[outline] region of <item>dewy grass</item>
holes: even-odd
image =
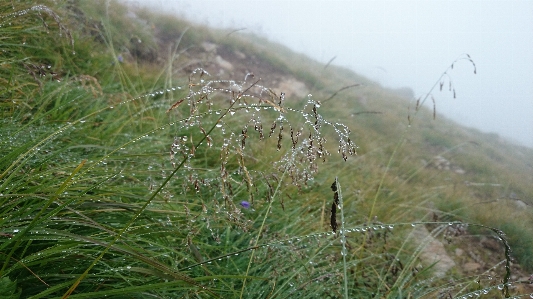
[[[477,296],[493,298],[527,294],[527,280],[513,278],[511,243],[521,244],[514,236],[528,227],[508,225],[504,231],[472,222],[506,222],[504,215],[492,218],[471,207],[487,206],[471,200],[464,204],[472,190],[489,197],[495,190],[462,185],[459,177],[442,178],[442,171],[430,169],[432,153],[421,152],[407,142],[393,151],[386,145],[396,133],[386,121],[401,121],[392,112],[398,107],[364,101],[364,97],[392,97],[366,83],[360,89],[342,89],[355,84],[345,70],[338,78],[329,66],[326,84],[329,91],[314,90],[313,95],[296,100],[274,92],[257,71],[238,78],[224,79],[209,75],[205,68],[190,68],[186,60],[192,54],[193,41],[214,40],[205,28],[199,33],[179,22],[174,32],[171,17],[160,20],[173,35],[174,44],[165,44],[165,65],[144,59],[158,52],[153,44],[137,47],[137,55],[128,56],[130,41],[124,36],[116,37],[123,30],[150,42],[149,27],[128,25],[127,9],[115,9],[111,2],[106,16],[104,6],[93,8],[104,12],[104,17],[70,8],[69,13],[87,24],[85,33],[72,30],[76,55],[69,40],[59,35],[62,9],[49,6],[50,11],[42,12],[49,28],[33,23],[24,15],[12,20],[26,30],[1,27],[6,38],[22,42],[35,35],[44,49],[30,48],[44,55],[25,56],[14,50],[3,56],[0,64],[12,66],[0,77],[8,82],[1,96],[0,199],[0,288],[5,298],[169,298],[173,297],[198,298],[466,298]],[[468,232],[495,238],[501,250],[488,268],[476,273],[462,273],[460,264],[442,277],[433,276],[434,265],[422,261],[425,248],[432,240],[441,240],[453,249],[461,245],[460,240],[479,237]],[[472,161],[483,145],[468,146],[454,138],[423,140],[412,127],[408,142],[430,142],[442,156],[461,155]],[[466,171],[482,170],[488,179],[492,170],[489,160],[463,165]],[[308,66],[291,66],[265,43],[264,48],[279,65],[302,71]],[[424,111],[420,99],[405,125],[417,115],[429,122],[433,113]],[[245,55],[250,59],[254,49],[240,39],[231,38],[231,50],[246,48]],[[405,238],[416,229],[428,231],[426,239]],[[362,146],[356,159],[351,130]],[[319,65],[311,71],[314,83],[325,68]],[[409,164],[410,159],[425,158],[426,164]],[[520,245],[518,252],[527,256],[527,245]],[[496,147],[490,156],[503,160]],[[374,111],[382,114],[360,115],[359,111]],[[11,2],[0,8],[11,13]],[[506,187],[515,191],[519,184]]]

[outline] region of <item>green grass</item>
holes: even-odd
[[[431,108],[415,110],[413,104],[342,68],[322,65],[258,38],[221,32],[141,10],[133,20],[126,9],[114,2],[47,3],[36,8],[29,2],[0,4],[0,35],[6,51],[0,58],[0,115],[0,293],[3,298],[434,298],[440,296],[465,297],[481,292],[492,298],[526,293],[519,282],[509,277],[509,244],[517,261],[529,271],[533,254],[532,210],[514,207],[515,196],[528,203],[533,193],[530,184],[532,150],[494,142],[489,137],[460,128],[439,117],[433,121]],[[442,277],[433,276],[433,266],[421,262],[420,255],[430,240],[410,240],[414,225],[427,227],[433,237],[456,244],[465,236],[462,223],[470,223],[468,234],[477,236],[489,235],[502,238],[501,258],[490,273],[464,274],[460,265]],[[219,78],[203,74],[204,63],[192,55],[204,40],[217,44],[225,54],[239,49],[250,61],[274,74],[290,75],[306,83],[313,97],[282,100],[270,91],[269,79]],[[432,161],[439,154],[466,171],[463,175],[430,167]],[[331,226],[334,180],[339,191],[335,234]],[[502,282],[510,282],[514,287],[498,290]],[[408,105],[412,122],[408,127]],[[365,85],[344,89],[359,82]]]

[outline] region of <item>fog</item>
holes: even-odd
[[[215,27],[233,29],[243,28],[325,63],[335,56],[334,64],[347,67],[390,88],[411,87],[417,97],[426,94],[447,67],[459,56],[467,52],[476,64],[478,73],[474,75],[472,66],[465,60],[456,63],[453,71],[449,73],[457,93],[456,99],[449,93],[434,92],[437,99],[437,112],[465,125],[486,132],[494,132],[514,142],[533,147],[533,0],[478,1],[462,0],[380,0],[372,1],[350,0],[345,1],[259,0],[136,0],[127,2],[133,5],[146,5],[200,23]]]

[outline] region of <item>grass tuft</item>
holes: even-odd
[[[209,29],[143,10],[129,9],[114,1],[47,3],[35,5],[29,1],[8,1],[0,5],[0,32],[5,50],[0,58],[0,208],[0,292],[3,298],[453,298],[526,296],[532,292],[525,270],[530,270],[532,252],[530,166],[531,150],[495,143],[494,137],[473,132],[436,117],[436,104],[432,92],[448,88],[451,97],[458,97],[450,77],[456,64],[463,61],[477,68],[469,54],[462,55],[445,70],[427,94],[412,102],[367,80],[328,62],[325,66],[239,30],[228,32]],[[285,80],[307,90],[302,94],[278,91]],[[233,67],[217,65],[217,57],[222,58]],[[432,109],[423,106],[431,98]],[[514,150],[521,159],[509,157]]]

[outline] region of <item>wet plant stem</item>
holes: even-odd
[[[343,200],[340,183],[339,184],[337,176],[335,179],[336,189],[338,193],[339,203],[339,208],[341,216],[341,227],[340,234],[342,246],[342,252],[341,252],[343,260],[343,265],[344,295],[344,299],[348,299],[348,285],[347,268],[346,255],[347,257],[346,240],[345,222],[344,217],[344,207]]]
[[[386,176],[392,164],[393,159],[401,146],[404,142],[406,138],[407,133],[411,127],[411,122],[418,113],[419,109],[427,100],[432,94],[432,93],[436,88],[448,74],[448,70],[449,71],[453,69],[453,65],[458,61],[463,59],[467,59],[473,64],[474,68],[474,75],[476,72],[476,68],[474,63],[467,54],[467,58],[465,58],[461,55],[453,61],[451,65],[446,69],[436,81],[426,94],[422,100],[417,101],[417,105],[414,113],[412,118],[409,114],[408,117],[408,125],[403,131],[392,153],[389,158],[383,174],[378,185],[372,204],[368,217],[369,220],[372,219],[375,207],[383,185]],[[364,248],[366,243],[366,235],[365,235],[362,243],[360,248]]]

